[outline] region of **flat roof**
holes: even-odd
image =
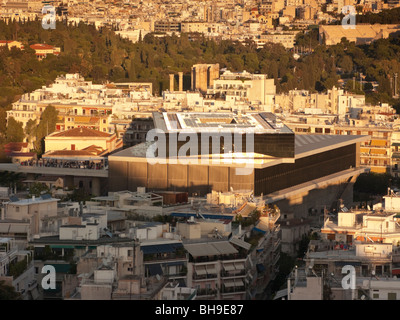
[[[340,147],[345,146],[352,144],[369,140],[371,136],[365,135],[331,135],[309,134],[304,135],[295,135],[295,158],[297,159],[312,155],[318,153],[336,149]]]
[[[256,133],[280,133],[293,134],[293,131],[282,122],[272,113],[268,112],[239,114],[231,112],[219,113],[221,112],[209,113],[196,113],[192,112],[188,113],[180,112],[154,112],[153,116],[155,127],[164,131],[165,132],[177,132],[187,130],[201,132],[206,129],[213,130],[217,130],[223,132],[228,132],[240,130],[252,129]]]
[[[7,204],[18,205],[26,205],[38,203],[45,203],[49,202],[60,201],[60,199],[54,198],[50,198],[46,199],[38,198],[37,197],[34,199],[30,198],[26,199],[23,199],[15,201],[11,201]]]

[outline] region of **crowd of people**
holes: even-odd
[[[88,169],[101,170],[108,169],[108,165],[107,160],[101,161],[91,161],[87,160],[83,161],[73,160],[48,159],[47,159],[42,159],[38,160],[31,160],[19,162],[21,166],[42,167],[63,168],[84,169]]]

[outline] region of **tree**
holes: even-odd
[[[33,183],[29,188],[29,195],[32,196],[40,197],[43,193],[47,193],[50,191],[48,187],[44,184],[37,182],[35,183]]]
[[[7,114],[5,109],[4,108],[0,108],[0,136],[4,136],[6,135],[7,125]]]
[[[25,126],[25,128],[24,130],[28,140],[30,141],[34,141],[36,136],[36,129],[37,125],[36,120],[30,119],[29,119]]]
[[[341,57],[338,62],[338,66],[342,68],[345,73],[350,73],[353,69],[353,62],[350,56],[346,55],[345,55]]]
[[[48,135],[54,132],[56,128],[56,124],[58,119],[58,112],[53,105],[48,105],[42,113],[40,120],[40,121],[37,127],[36,134],[35,149],[40,153],[44,152],[44,145],[43,147],[44,138]]]
[[[17,121],[12,117],[11,116],[8,120],[7,124],[6,135],[6,141],[9,142],[22,142],[24,138],[24,133],[22,123]]]
[[[1,280],[0,283],[0,300],[20,300],[22,299],[20,293],[16,292],[14,287],[6,284],[4,280]]]

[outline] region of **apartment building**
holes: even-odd
[[[32,236],[42,234],[58,234],[58,228],[62,223],[63,218],[65,218],[64,214],[58,214],[57,203],[60,200],[53,198],[49,195],[43,195],[40,197],[33,196],[32,198],[24,199],[19,199],[13,196],[9,202],[4,203],[5,219],[13,219],[21,221],[24,220],[30,222],[30,226],[29,235]]]
[[[258,46],[258,47],[262,48],[266,43],[280,44],[284,46],[286,49],[290,49],[294,47],[296,38],[297,32],[273,32],[266,34],[262,34],[257,38],[255,39]]]
[[[352,209],[339,212],[336,221],[329,218],[325,220],[324,225],[321,229],[321,235],[323,239],[335,241],[341,241],[345,243],[351,243],[356,240],[363,241],[389,243],[397,246],[400,242],[400,228],[398,224],[398,217],[397,212],[400,202],[398,194],[393,192],[383,197],[383,204],[376,206],[375,210],[362,210]]]
[[[393,173],[392,168],[397,170],[395,164],[392,164],[392,147],[391,137],[394,132],[389,123],[380,125],[351,119],[347,122],[337,122],[336,116],[322,115],[309,116],[301,115],[295,118],[292,114],[284,121],[286,125],[298,134],[313,134],[336,135],[358,135],[369,136],[369,139],[361,143],[359,148],[360,156],[360,164],[364,166],[368,166],[372,172],[381,173]]]
[[[39,123],[42,113],[48,105],[53,106],[58,112],[58,120],[56,126],[56,131],[63,131],[80,127],[84,127],[94,129],[103,132],[111,133],[115,131],[115,127],[112,121],[123,116],[129,116],[126,109],[129,107],[129,111],[139,111],[141,103],[152,105],[151,98],[152,85],[148,83],[133,83],[97,85],[90,81],[86,81],[78,74],[67,74],[62,76],[57,77],[53,84],[48,86],[23,95],[18,101],[14,103],[11,110],[7,111],[7,118],[12,117],[16,120],[22,123],[24,128],[30,119]],[[159,102],[155,102],[154,105],[159,105]]]
[[[189,252],[188,271],[188,286],[195,288],[197,291],[197,299],[212,299],[222,300],[229,299],[240,300],[245,299],[246,295],[245,278],[246,274],[245,265],[247,254],[240,254],[238,250],[231,244],[227,241],[216,241],[212,242],[207,242],[191,244],[185,244],[185,249]]]
[[[154,24],[154,32],[159,33],[177,33],[181,32],[181,23],[176,21],[155,21]]]
[[[34,276],[35,275],[33,261],[33,255],[32,251],[20,249],[14,239],[0,237],[0,281],[4,281],[6,285],[9,285],[15,288],[16,292],[18,292],[23,300],[34,300],[38,299],[39,295],[37,283]]]
[[[215,79],[211,87],[207,90],[207,94],[212,95],[217,95],[224,98],[225,100],[233,103],[240,100],[250,102],[256,104],[267,105],[272,107],[274,103],[274,96],[276,93],[276,87],[274,83],[274,79],[269,79],[267,75],[257,74],[252,74],[246,71],[240,72],[232,72],[227,70],[222,73],[218,79]]]

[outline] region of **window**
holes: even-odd
[[[395,293],[388,293],[388,300],[397,300],[397,294]]]
[[[327,234],[327,239],[330,240],[335,240],[335,234]]]
[[[16,208],[16,212],[20,212],[20,208],[17,206]]]

